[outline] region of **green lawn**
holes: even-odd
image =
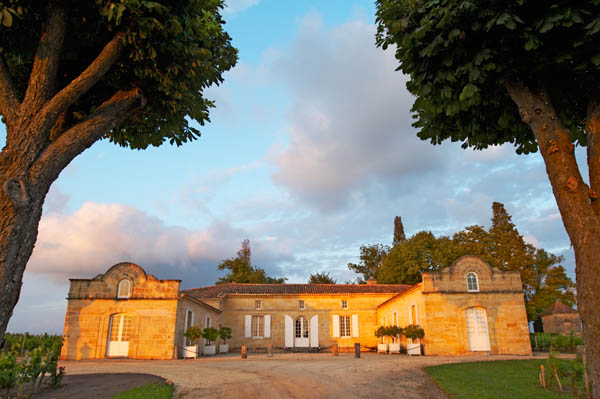
[[[132,389],[121,393],[117,395],[112,396],[113,399],[169,399],[172,397],[174,386],[162,383],[153,383],[137,387]]]
[[[543,363],[548,370],[547,360],[531,359],[533,360],[509,360],[452,364],[428,367],[426,371],[439,385],[442,390],[449,394],[454,399],[508,399],[521,398],[534,399],[559,398],[563,399],[572,397],[570,393],[560,393],[556,390],[543,389],[540,387],[538,374]],[[561,380],[564,388],[568,390],[568,381]]]

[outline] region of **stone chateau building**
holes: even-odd
[[[185,343],[184,332],[187,327],[195,325],[202,327],[231,326],[233,338],[228,341],[230,348],[237,351],[243,344],[250,350],[265,349],[269,343],[280,349],[326,349],[337,343],[340,350],[352,350],[356,342],[365,347],[374,347],[379,342],[373,333],[378,326],[419,324],[425,331],[425,337],[419,341],[426,355],[460,355],[479,353],[531,355],[531,350],[521,280],[518,272],[501,272],[473,255],[460,258],[450,267],[440,272],[423,274],[422,282],[413,286],[378,284],[355,285],[341,284],[227,284],[180,291],[180,280],[159,280],[133,263],[120,263],[92,279],[71,279],[61,359],[92,359],[118,357],[145,359],[169,359],[181,357]]]
[[[578,311],[560,302],[556,302],[546,309],[541,315],[543,330],[546,333],[559,333],[565,335],[569,335],[573,333],[577,336],[582,337],[583,335],[582,322]]]

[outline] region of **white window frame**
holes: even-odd
[[[467,286],[468,293],[469,292],[479,292],[479,284],[478,277],[477,273],[471,271],[466,274]],[[475,287],[473,289],[473,285],[471,280],[470,277],[474,277],[474,283]]]
[[[305,310],[305,301],[303,300],[299,300],[299,309],[301,310]]]
[[[131,280],[127,278],[124,278],[119,281],[117,288],[117,298],[120,299],[126,299],[130,297],[131,295],[131,289],[132,284]],[[121,285],[126,282],[127,282],[128,286],[128,290],[126,295],[121,295]]]
[[[351,321],[352,317],[349,315],[340,315],[339,318],[339,337],[342,338],[351,338],[352,336],[352,326]]]
[[[254,339],[263,339],[265,334],[265,320],[264,315],[252,315],[250,327],[251,331],[251,338]],[[262,325],[262,329],[263,335],[254,335],[255,331],[253,322],[256,317],[258,327],[257,330],[258,334],[261,330],[260,326]]]
[[[263,303],[262,299],[258,299],[260,300],[255,300],[255,310],[262,310],[263,308]]]
[[[341,300],[341,309],[343,310],[347,310],[348,308],[348,301],[346,300]]]

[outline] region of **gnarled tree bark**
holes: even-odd
[[[589,105],[586,129],[588,147],[587,147],[590,187],[584,182],[577,165],[573,146],[569,132],[561,123],[550,97],[543,87],[537,91],[533,91],[522,82],[516,79],[505,83],[508,93],[519,108],[522,119],[532,128],[536,138],[562,219],[575,253],[578,309],[582,317],[589,376],[594,390],[593,395],[594,399],[600,399],[600,311],[600,296],[596,295],[600,284],[600,274],[598,269],[600,257],[600,200],[597,196],[600,185],[600,159],[598,137],[600,133],[600,103],[597,98],[592,100]]]
[[[0,153],[0,339],[1,343],[13,310],[19,298],[24,270],[34,248],[44,200],[51,185],[65,167],[78,155],[145,104],[141,91],[133,87],[123,87],[95,109],[85,120],[73,125],[68,124],[69,107],[88,92],[104,75],[119,58],[124,49],[123,32],[119,32],[106,45],[95,60],[76,78],[63,88],[56,88],[56,76],[66,29],[65,22],[66,11],[57,5],[49,6],[48,14],[33,64],[27,89],[22,100],[18,98],[5,61],[0,55],[0,113],[5,119],[7,131],[6,145]]]

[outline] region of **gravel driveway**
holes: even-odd
[[[341,354],[337,357],[327,354],[275,354],[272,359],[263,354],[249,354],[248,359],[241,359],[238,354],[191,360],[121,360],[67,361],[61,362],[68,374],[111,373],[145,373],[158,375],[173,381],[176,387],[175,398],[232,398],[236,399],[265,398],[333,398],[337,399],[360,398],[372,399],[397,397],[406,398],[441,399],[447,397],[424,372],[424,367],[432,365],[470,361],[512,359],[523,359],[527,357],[517,356],[421,357],[409,357],[405,355],[380,355],[364,352],[359,360],[350,354]]]

